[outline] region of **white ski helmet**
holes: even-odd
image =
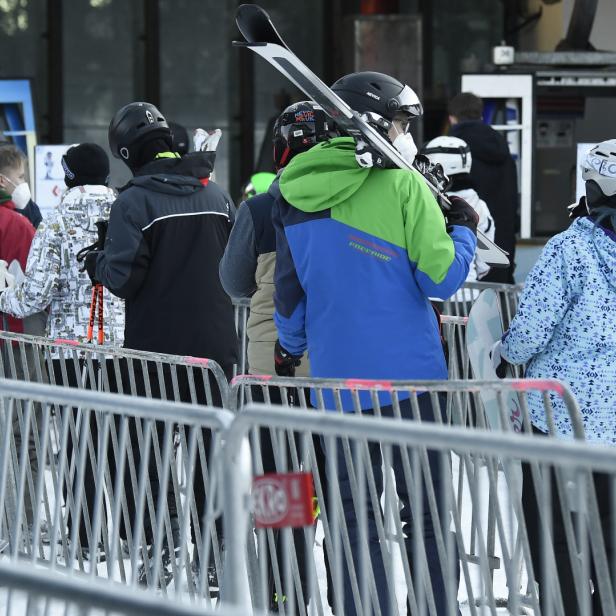
[[[598,144],[591,149],[582,165],[582,178],[586,183],[587,203],[589,207],[603,204],[600,202],[616,195],[616,139],[609,139]]]
[[[428,157],[431,163],[441,165],[445,174],[449,177],[459,174],[466,174],[470,173],[472,162],[472,158],[469,146],[465,141],[456,137],[442,136],[434,139],[429,142],[422,148],[421,153]]]

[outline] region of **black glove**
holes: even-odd
[[[463,199],[452,194],[449,198],[452,207],[446,212],[447,223],[450,225],[464,226],[472,230],[472,231],[476,236],[479,220],[479,216],[472,206]]]
[[[99,284],[96,278],[96,268],[98,256],[103,251],[99,250],[91,250],[85,254],[84,261],[84,266],[81,271],[87,271],[89,277],[93,285]]]
[[[87,271],[93,285],[98,284],[98,282],[95,277],[96,265],[98,255],[103,251],[108,227],[108,221],[100,220],[95,223],[97,228],[97,232],[98,236],[96,242],[80,250],[76,255],[76,259],[79,263],[84,262],[83,266],[80,271]]]
[[[275,346],[274,355],[276,375],[284,377],[295,377],[295,368],[301,364],[301,356],[293,355],[281,346],[279,341],[277,339]]]
[[[586,196],[582,196],[577,204],[574,203],[568,206],[568,217],[572,220],[585,216],[589,214],[587,206]]]

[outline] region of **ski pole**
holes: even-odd
[[[93,334],[95,315],[97,303],[97,285],[94,285],[92,291],[92,296],[90,309],[89,322],[87,332],[87,342],[92,342],[93,338]]]
[[[98,295],[98,344],[102,345],[104,341],[104,325],[103,302],[103,287],[102,283],[97,285]]]

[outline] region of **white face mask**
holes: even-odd
[[[409,165],[413,163],[418,152],[418,150],[411,133],[399,133],[394,140],[392,144]]]
[[[15,205],[16,209],[23,210],[27,206],[31,199],[31,194],[29,186],[27,182],[16,185],[7,177],[3,176],[5,179],[15,187],[13,192],[11,195],[11,199]]]

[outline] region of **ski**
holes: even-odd
[[[236,23],[245,41],[232,43],[236,46],[246,47],[259,55],[285,76],[311,99],[321,106],[340,128],[354,138],[365,140],[398,167],[418,174],[427,184],[443,208],[448,209],[449,201],[432,182],[404,160],[394,147],[366,122],[339,97],[291,51],[279,34],[266,11],[256,4],[243,4],[238,7],[236,14]],[[509,261],[507,253],[478,231],[477,236],[477,250],[479,257],[492,267],[509,267]]]

